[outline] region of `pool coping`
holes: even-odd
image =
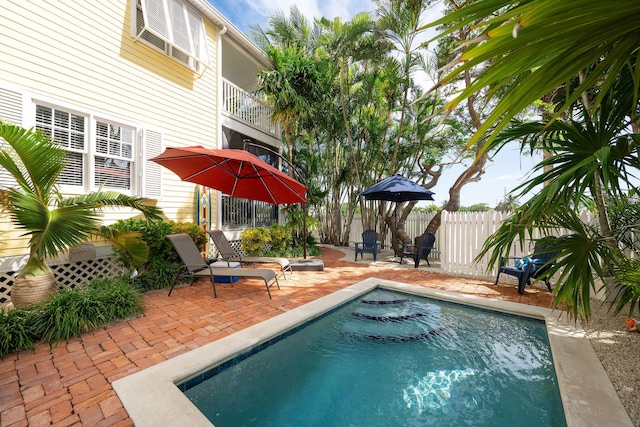
[[[165,425],[214,426],[211,422],[195,407],[176,385],[196,376],[261,344],[341,305],[345,302],[377,288],[384,288],[445,301],[544,320],[546,324],[564,410],[568,427],[596,425],[634,426],[631,421],[605,371],[581,327],[563,312],[512,302],[502,301],[374,278],[369,278],[238,332],[113,382],[112,385],[134,424],[139,427]]]

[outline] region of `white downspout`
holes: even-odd
[[[217,37],[216,64],[216,78],[217,86],[216,90],[217,106],[216,119],[217,133],[217,148],[222,148],[223,135],[222,128],[222,118],[223,98],[222,94],[223,90],[222,73],[222,36],[229,30],[225,24],[222,29],[218,31]],[[222,219],[222,193],[218,191],[216,198],[216,224],[215,229],[221,229]],[[210,229],[212,224],[209,224]]]
[[[223,98],[222,94],[223,90],[222,77],[222,36],[227,32],[228,28],[225,26],[218,32],[217,39],[216,64],[217,84],[216,93],[217,91],[217,114],[216,118],[217,124],[217,148],[222,148],[222,127],[221,122],[223,103]]]

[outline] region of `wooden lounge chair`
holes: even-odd
[[[279,257],[264,257],[250,256],[250,257],[238,255],[222,231],[218,230],[211,230],[207,232],[211,237],[223,261],[230,262],[235,261],[240,262],[241,266],[244,263],[260,263],[279,264],[281,271],[281,276],[286,279],[285,272],[294,273],[287,258]]]
[[[363,260],[363,253],[371,253],[373,256],[373,261],[376,262],[377,254],[379,251],[380,246],[378,233],[374,230],[365,230],[362,234],[362,242],[355,242],[355,261],[357,261],[357,255],[360,254]]]
[[[418,268],[421,259],[426,260],[429,267],[430,265],[428,257],[435,244],[435,235],[430,232],[425,232],[416,239],[416,244],[404,244],[401,251],[400,259],[400,263],[402,263],[403,258],[412,258],[415,262],[415,268]]]
[[[553,236],[538,242],[534,249],[534,253],[529,257],[507,257],[509,258],[502,257],[494,286],[497,285],[501,273],[514,276],[518,279],[518,293],[522,295],[526,286],[531,284],[531,279],[536,279],[541,276],[550,292],[552,292],[552,288],[548,276],[542,275],[551,268],[554,264],[559,251],[555,250],[554,239],[557,239]],[[511,268],[508,264],[509,260],[513,260],[514,264]]]
[[[183,264],[177,273],[168,295],[170,295],[177,282],[179,277],[209,277],[213,287],[214,297],[217,297],[215,282],[215,277],[228,277],[230,282],[233,283],[233,277],[256,278],[263,279],[270,299],[271,299],[270,287],[275,283],[278,289],[280,289],[276,273],[270,269],[239,268],[227,267],[212,267],[203,259],[198,248],[191,237],[187,234],[182,233],[164,236],[171,242],[179,256]]]

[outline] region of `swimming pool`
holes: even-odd
[[[210,379],[187,382],[182,387],[186,395],[217,427],[256,426],[455,426],[566,426],[544,322],[378,289],[366,294],[239,362],[203,374],[202,378],[215,373]]]
[[[136,427],[164,425],[169,426],[212,426],[211,422],[195,407],[176,385],[201,375],[215,366],[238,358],[250,349],[264,345],[274,338],[334,309],[377,288],[384,288],[406,293],[534,318],[545,322],[568,426],[608,425],[633,426],[627,414],[583,331],[561,313],[542,308],[494,300],[371,278],[358,283],[261,323],[189,352],[116,381],[112,385]]]

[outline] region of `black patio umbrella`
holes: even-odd
[[[379,182],[359,194],[367,200],[380,200],[396,202],[394,215],[397,215],[397,211],[398,203],[420,200],[434,200],[432,196],[436,194],[411,180],[398,174],[396,174]],[[395,236],[395,230],[392,230],[393,236]]]
[[[422,200],[434,200],[432,196],[436,194],[411,180],[398,174],[396,174],[381,181],[360,193],[367,200],[381,200],[390,201],[398,203],[409,201]]]

